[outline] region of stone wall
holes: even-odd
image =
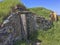
[[[14,40],[12,33],[14,30],[11,26],[5,26],[7,27],[2,27],[4,28],[0,29],[0,45],[6,45],[9,44],[7,45],[12,44],[13,38]]]
[[[30,36],[32,35],[34,31],[37,31],[37,29],[49,29],[51,27],[52,23],[51,21],[47,20],[43,17],[37,17],[34,13],[27,11],[19,11],[15,12],[14,14],[14,12],[9,15],[6,20],[5,19],[2,25],[1,24],[0,33],[0,45],[13,45],[13,42],[17,40],[30,40]]]
[[[24,12],[18,12],[10,14],[9,18],[8,16],[7,18],[3,23],[1,28],[0,31],[2,34],[0,37],[3,38],[1,37],[5,35],[3,33],[7,33],[9,35],[5,38],[7,39],[3,42],[2,43],[2,44],[0,42],[0,45],[8,45],[10,45],[8,44],[13,45],[13,41],[20,40],[28,40],[31,34],[34,32],[35,28],[35,22],[36,24],[34,17],[34,16],[31,12],[27,11],[22,11]],[[3,40],[5,39],[4,37]],[[6,32],[4,32],[4,31],[5,31]]]
[[[37,28],[39,29],[46,30],[50,29],[53,25],[53,22],[50,20],[48,20],[41,16],[37,17],[36,16],[37,24]]]

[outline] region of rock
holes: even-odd
[[[43,17],[37,17],[37,24],[39,29],[41,29],[46,30],[51,28],[53,24],[54,23],[49,20],[47,20]]]

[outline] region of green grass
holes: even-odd
[[[37,39],[41,40],[42,41],[41,45],[60,45],[60,18],[58,22],[54,22],[54,27],[53,27],[47,31],[41,30],[38,31],[38,34]],[[30,9],[31,11],[37,13],[39,15],[41,15],[45,17],[49,18],[49,15],[50,11],[46,9],[43,8],[42,12],[41,9],[38,8],[38,11],[37,8],[32,8],[34,9]]]
[[[60,19],[58,22],[54,22],[54,27],[53,27],[50,29],[46,31],[42,30],[38,30],[38,32],[33,35],[31,39],[32,39],[33,42],[33,39],[38,39],[42,41],[41,44],[42,45],[60,45]],[[18,42],[14,45],[26,45],[26,42],[24,41],[19,42],[21,41],[16,41]],[[37,33],[38,33],[38,34],[37,35]],[[37,36],[37,37],[36,38],[36,36]]]
[[[42,41],[41,44],[42,45],[60,45],[60,18],[58,22],[55,22],[53,23],[54,25],[52,28],[46,31],[42,30],[38,30],[37,33],[36,33],[33,35],[31,37],[32,41],[34,39],[38,39]],[[43,16],[48,18],[49,14],[48,12],[48,14],[44,14],[44,16],[42,13],[42,17]],[[39,14],[41,13],[35,12],[37,10],[38,12],[39,10],[36,9],[36,10],[33,10],[32,13],[34,11],[35,13]],[[15,44],[18,45],[22,45],[19,43]],[[27,42],[21,43],[27,45],[25,43]],[[40,12],[41,12],[42,11],[40,11]]]
[[[17,4],[21,4],[22,5],[20,2],[20,0],[2,0],[4,1],[0,2],[0,23],[3,22],[3,18],[7,16],[7,14],[8,16],[11,10],[11,7],[17,5]]]
[[[46,18],[49,17],[51,10],[49,10],[43,7],[34,7],[36,8],[31,8],[29,9],[30,11],[35,13],[39,16],[42,16]]]
[[[28,44],[24,41],[21,41],[17,40],[15,44],[14,42],[14,45],[26,45]]]
[[[60,45],[60,19],[58,22],[54,22],[54,27],[53,27],[47,31],[40,30],[38,33],[40,33],[38,35],[38,39],[42,40],[42,45]]]
[[[47,31],[41,30],[37,31],[37,33],[36,33],[30,37],[32,38],[30,39],[36,39],[34,38],[41,40],[42,41],[41,45],[60,45],[60,19],[58,22],[54,22],[54,27],[53,27]],[[7,14],[8,16],[11,9],[12,6],[14,6],[19,3],[22,4],[18,1],[20,0],[5,0],[2,2],[0,2],[0,23],[4,22],[3,21],[3,18],[7,16]],[[46,8],[41,7],[37,7],[35,8],[31,8],[29,9],[30,11],[35,13],[39,16],[40,15],[41,16],[45,16],[43,17],[48,18],[51,11],[51,10],[46,9]],[[13,45],[26,45],[26,42],[24,41],[18,41]]]

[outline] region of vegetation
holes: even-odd
[[[11,9],[11,7],[16,5],[17,4],[21,4],[19,0],[2,0],[4,1],[0,2],[0,23],[3,22],[3,18],[7,16],[7,14],[8,16]]]
[[[60,45],[60,19],[58,22],[54,22],[54,27],[53,27],[47,31],[39,30],[38,33],[39,33],[37,38],[40,40],[42,40],[42,45]]]
[[[37,39],[41,40],[42,41],[41,45],[60,45],[60,18],[58,22],[55,22],[53,23],[54,25],[55,26],[50,29],[46,31],[43,30],[39,30],[38,33]],[[42,7],[38,8],[32,8],[29,10],[39,15],[49,18],[49,13],[50,15],[51,10],[46,9]]]
[[[38,31],[38,35],[36,33],[34,34],[36,36],[37,35],[37,39],[38,39],[42,41],[41,45],[60,45],[60,20],[58,22],[54,22],[54,27],[52,27],[51,29],[48,30],[48,31],[40,30]],[[0,2],[0,22],[3,22],[3,18],[6,17],[7,15],[9,15],[9,12],[10,12],[12,6],[15,6],[15,5],[20,3],[22,5],[19,1],[19,0],[3,0],[2,2]],[[47,18],[49,17],[49,14],[51,10],[48,10],[48,9],[42,7],[37,7],[37,8],[30,8],[29,10],[32,12],[36,13],[37,15],[41,15],[41,16],[47,17]],[[15,43],[15,45],[25,45],[25,43],[24,43],[25,41],[24,42],[22,41],[21,43],[20,41],[17,41],[17,43]],[[33,38],[32,39],[34,39],[35,37],[32,36]],[[36,34],[36,35],[35,34]],[[22,43],[22,44],[21,44]]]
[[[60,18],[58,22],[55,22],[53,23],[54,25],[55,26],[50,29],[46,31],[44,30],[38,30],[37,33],[36,33],[33,35],[31,37],[32,40],[36,38],[36,39],[38,39],[42,41],[41,44],[42,45],[60,45]],[[30,9],[29,10],[39,15],[49,18],[49,16],[50,10],[48,10],[44,8],[41,9],[45,11],[41,11],[40,8],[32,8]],[[19,43],[15,45],[27,45],[25,43],[27,42],[23,42],[23,44]],[[38,10],[37,11],[37,9],[38,9]],[[43,13],[40,13],[41,12]],[[36,37],[36,36],[37,36],[38,37]],[[18,42],[19,42],[19,41],[18,40]]]
[[[30,8],[29,10],[32,12],[36,13],[37,15],[47,17],[45,18],[49,17],[51,10],[49,10],[43,7],[38,7],[34,8]]]

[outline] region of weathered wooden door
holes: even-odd
[[[21,14],[20,17],[21,29],[22,40],[23,39],[27,39],[27,33],[26,22],[26,15],[25,14]]]

